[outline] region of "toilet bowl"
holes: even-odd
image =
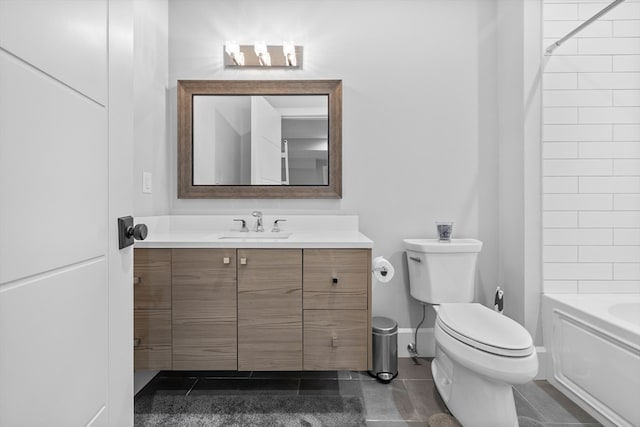
[[[518,427],[512,389],[512,385],[531,381],[536,375],[538,368],[537,356],[529,333],[516,322],[479,304],[473,303],[451,303],[440,306],[435,324],[436,356],[432,364],[432,372],[436,386],[442,398],[454,416],[466,427]]]
[[[446,243],[431,239],[404,239],[408,259],[411,295],[424,303],[431,304],[437,312],[434,329],[436,353],[431,365],[435,385],[448,408],[464,427],[517,427],[518,423],[513,396],[512,385],[531,381],[538,372],[538,359],[531,337],[526,329],[513,320],[480,304],[472,302],[477,256],[482,247],[482,242],[472,239],[452,240]]]

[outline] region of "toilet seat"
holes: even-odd
[[[487,353],[505,357],[517,358],[531,356],[535,351],[531,337],[527,330],[515,321],[492,310],[478,303],[448,303],[440,306],[437,318],[437,324],[442,330],[453,338],[467,345]]]

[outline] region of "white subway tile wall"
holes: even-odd
[[[543,65],[543,233],[544,293],[640,293],[640,0],[628,0],[544,58]],[[543,44],[548,46],[609,4],[607,0],[543,0]]]

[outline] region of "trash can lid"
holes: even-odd
[[[385,317],[372,317],[372,328],[374,332],[383,333],[392,333],[397,331],[398,326],[397,322],[392,319]]]

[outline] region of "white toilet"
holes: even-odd
[[[531,381],[538,372],[538,359],[531,337],[527,330],[515,321],[480,304],[473,303],[476,265],[482,242],[472,239],[453,239],[448,242],[442,242],[436,239],[404,239],[408,259],[411,296],[425,303],[431,304],[437,312],[435,328],[436,356],[432,363],[432,372],[435,384],[442,398],[451,412],[464,427],[518,427],[512,385]]]

